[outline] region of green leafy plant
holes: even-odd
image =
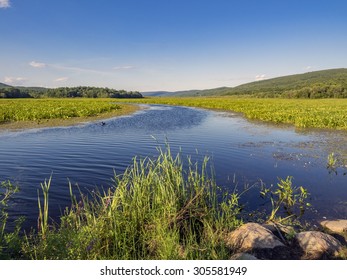
[[[4,236],[6,224],[7,223],[8,215],[7,211],[9,201],[13,195],[19,191],[19,190],[18,186],[13,185],[10,181],[3,181],[5,182],[1,182],[0,187],[1,188],[0,193],[0,206],[1,210],[0,217],[0,242],[1,242]]]
[[[312,206],[306,201],[309,195],[308,190],[301,186],[299,187],[293,186],[292,181],[293,177],[289,176],[285,180],[280,178],[276,189],[273,189],[273,187],[267,188],[264,185],[260,193],[263,197],[269,196],[271,203],[271,212],[267,220],[269,222],[281,222],[295,218],[301,217],[304,213],[307,207]],[[286,217],[282,217],[278,215],[281,209],[285,211],[281,211],[286,215]]]
[[[333,152],[329,154],[327,158],[327,168],[331,170],[335,170],[336,169],[338,164],[338,160],[335,154]]]
[[[7,246],[14,237],[17,236],[16,232],[18,233],[18,230],[13,233],[14,234],[7,234],[6,231],[6,226],[8,219],[8,214],[7,210],[9,206],[9,203],[14,194],[18,192],[19,190],[18,186],[14,185],[9,181],[5,181],[0,183],[0,211],[1,209],[0,216],[0,256],[2,255],[4,247],[8,247]],[[21,219],[17,224],[16,229],[17,229],[20,224]]]

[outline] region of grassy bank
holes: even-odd
[[[103,99],[0,99],[0,128],[10,129],[39,127],[46,126],[53,126],[70,125],[81,122],[107,118],[119,115],[128,114],[137,110],[135,106],[127,105],[122,105],[116,104],[117,100]]]
[[[206,158],[200,164],[192,163],[189,159],[183,163],[180,155],[172,156],[169,149],[161,152],[157,158],[141,160],[134,159],[133,163],[124,174],[114,177],[114,187],[99,192],[95,192],[90,196],[83,195],[79,199],[71,194],[72,206],[65,209],[60,221],[52,222],[49,218],[49,197],[50,179],[42,183],[39,195],[38,214],[38,227],[23,235],[19,226],[11,232],[4,231],[7,219],[7,208],[10,204],[9,197],[18,190],[8,182],[3,183],[0,192],[0,199],[2,211],[0,218],[0,259],[8,258],[13,259],[228,259],[232,253],[226,243],[226,235],[242,223],[239,199],[244,190],[227,193],[216,185],[215,181],[209,174],[208,160]],[[291,177],[281,181],[275,190],[263,188],[260,192],[264,195],[271,194],[273,209],[266,219],[274,221],[290,221],[296,217],[295,211],[302,211],[302,202],[306,195],[302,190],[291,185]],[[284,219],[280,218],[284,208],[290,216]]]
[[[343,130],[347,130],[347,99],[320,99],[316,100],[302,99],[283,99],[261,98],[220,97],[207,97],[201,98],[197,97],[191,98],[171,98],[162,97],[160,98],[147,98],[135,101],[142,103],[163,104],[187,106],[198,107],[210,109],[227,110],[242,113],[248,118],[252,119],[277,123],[291,124],[297,127],[304,128],[310,127],[313,128],[329,128]],[[132,99],[127,102],[135,102]]]
[[[5,236],[2,241],[2,258],[49,259],[213,259],[226,258],[228,253],[223,241],[223,233],[238,226],[241,222],[238,218],[239,208],[237,194],[224,195],[223,201],[218,202],[217,196],[220,191],[213,180],[207,176],[207,160],[199,166],[190,163],[185,172],[180,156],[174,157],[167,151],[160,154],[157,159],[135,160],[125,173],[120,176],[115,176],[114,187],[95,194],[91,197],[84,196],[80,199],[72,198],[72,208],[66,209],[59,224],[52,225],[48,219],[49,205],[48,197],[50,182],[42,183],[39,223],[38,229],[19,239],[14,238],[17,234]]]

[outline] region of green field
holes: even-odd
[[[198,97],[190,98],[160,97],[158,98],[147,98],[135,101],[142,103],[163,104],[188,106],[231,111],[243,113],[247,118],[276,123],[291,124],[297,127],[304,128],[331,128],[341,130],[347,130],[347,99],[295,99],[261,98],[222,97]],[[135,102],[131,99],[126,102]]]

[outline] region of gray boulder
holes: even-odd
[[[301,249],[303,254],[303,258],[313,259],[317,259],[321,258],[325,256],[337,255],[339,251],[342,247],[340,242],[329,234],[324,233],[316,231],[305,231],[307,232],[302,232],[295,235],[296,240],[300,249]]]
[[[272,232],[259,224],[255,223],[248,223],[243,225],[234,231],[229,234],[226,241],[231,248],[240,252],[243,252],[254,249],[272,249],[279,246],[285,246]]]
[[[258,259],[291,259],[291,250],[287,247],[268,229],[259,224],[255,223],[247,223],[242,226],[234,231],[228,234],[226,239],[226,243],[234,252],[239,253],[250,253]]]
[[[341,219],[337,220],[325,220],[321,222],[320,221],[321,226],[322,226],[333,232],[338,233],[342,233],[347,232],[347,220],[344,220]]]

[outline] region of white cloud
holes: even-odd
[[[111,68],[114,70],[125,70],[134,69],[135,67],[136,66],[127,65],[125,66],[118,66]]]
[[[307,70],[307,71],[313,68],[311,67],[313,66],[307,66],[303,69],[306,70]]]
[[[46,64],[41,62],[32,61],[28,64],[31,66],[35,68],[42,68],[46,67]]]
[[[266,75],[264,74],[260,74],[262,75],[256,75],[255,79],[256,81],[260,81],[266,79]]]
[[[11,5],[9,0],[0,0],[0,8],[9,8]]]
[[[25,83],[28,79],[23,77],[5,77],[4,82],[8,84],[10,84],[21,85]]]
[[[56,82],[63,82],[68,80],[70,78],[66,77],[61,77],[54,80]]]

